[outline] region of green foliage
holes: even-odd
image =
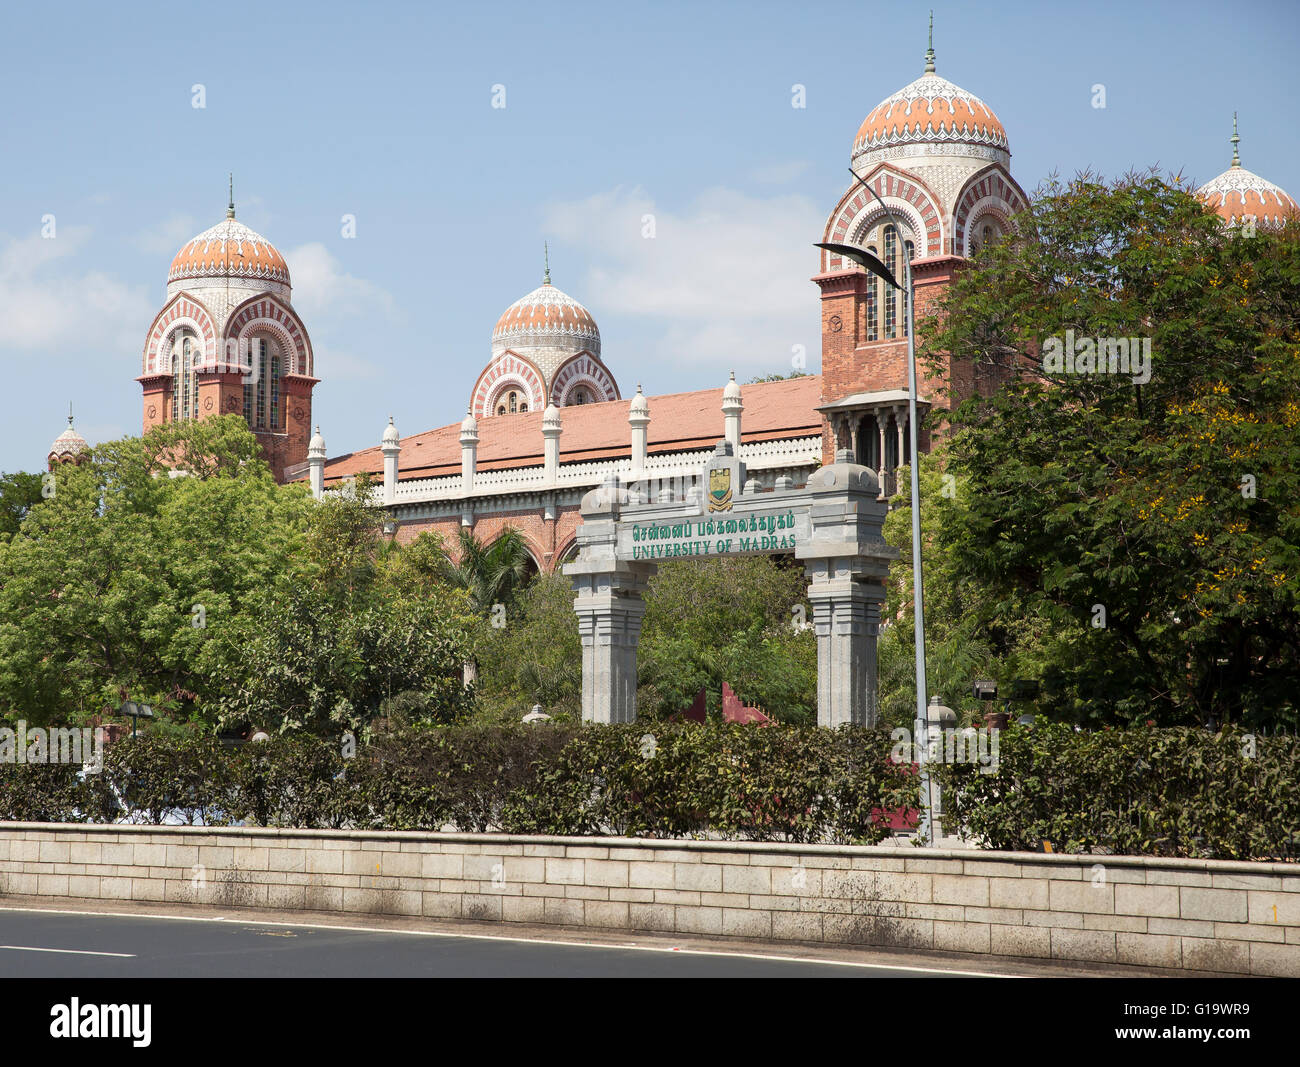
[[[647,608],[639,650],[639,713],[651,719],[681,711],[691,704],[700,688],[705,687],[709,711],[719,715],[722,683],[726,680],[746,703],[763,707],[782,721],[810,723],[815,717],[816,675],[816,640],[809,629],[795,630],[794,622],[811,619],[811,609],[806,600],[807,581],[800,564],[764,556],[739,556],[661,563],[645,597]]]
[[[19,472],[11,474],[0,474],[0,540],[11,537],[18,531],[23,520],[30,509],[41,502],[42,477],[37,474]]]
[[[1232,728],[1215,734],[1201,729],[1134,727],[1083,732],[1039,719],[1035,726],[1001,731],[997,773],[986,774],[973,763],[935,764],[951,825],[989,849],[1039,850],[1045,840],[1058,852],[1086,852],[1225,859],[1294,859],[1300,855],[1300,743],[1293,737],[1252,737]]]
[[[430,539],[421,539],[408,554],[380,542],[381,509],[372,506],[366,480],[317,504],[302,485],[278,486],[259,457],[257,441],[238,417],[169,424],[145,435],[99,446],[91,464],[58,468],[53,496],[31,505],[13,539],[0,538],[0,711],[37,725],[112,715],[125,698],[148,703],[167,722],[338,732],[367,725],[388,697],[417,692],[424,721],[451,721],[468,711],[473,697],[462,687],[459,662],[468,652],[473,628],[468,601],[438,581]],[[171,478],[167,463],[183,456],[189,475]]]
[[[86,811],[103,820],[160,824],[167,818],[193,824],[220,825],[228,822],[232,796],[232,761],[227,750],[215,738],[192,735],[143,735],[121,739],[105,748],[102,772],[85,776]]]
[[[802,607],[804,620],[811,618],[802,566],[763,556],[739,556],[663,563],[649,583],[643,628],[638,650],[638,711],[651,722],[689,707],[701,687],[705,687],[710,713],[720,714],[721,686],[726,680],[746,702],[766,708],[772,716],[792,723],[815,720],[816,648],[812,632],[792,626],[799,619],[793,609]],[[504,628],[484,630],[480,643],[482,715],[517,719],[539,702],[548,714],[575,718],[580,714],[581,654],[570,581],[561,574],[538,575],[507,611]]]
[[[946,471],[961,489],[957,501],[937,504],[928,539],[934,603],[951,614],[938,621],[938,646],[957,641],[956,673],[976,665],[1001,680],[1031,664],[1044,685],[1040,707],[1055,718],[1094,723],[1189,723],[1298,724],[1300,680],[1300,526],[1300,232],[1228,234],[1186,189],[1151,176],[1132,176],[1109,185],[1086,175],[1068,184],[1050,183],[1020,225],[1022,237],[997,244],[960,275],[922,331],[931,359],[971,358],[977,380],[1002,385],[993,397],[968,399],[953,412]],[[1141,386],[1129,376],[1047,373],[1039,357],[1044,342],[1072,330],[1077,337],[1150,337],[1153,378]],[[970,604],[972,626],[959,623],[961,606]]]
[[[632,724],[581,730],[541,777],[537,796],[520,796],[505,812],[505,829],[523,833],[587,834],[608,833],[631,836],[682,837],[711,833],[728,839],[878,843],[889,834],[882,811],[906,807],[915,801],[916,785],[911,769],[890,762],[890,737],[882,732],[846,729],[834,732],[806,727],[759,727],[720,723],[647,726]]]
[[[889,835],[882,812],[914,805],[917,783],[911,768],[890,762],[891,740],[884,732],[850,729],[827,731],[809,727],[666,724],[653,728],[653,747],[647,749],[646,726],[578,727],[555,724],[526,727],[518,725],[418,728],[376,738],[345,759],[341,746],[314,737],[275,738],[230,749],[211,739],[174,734],[146,735],[107,746],[104,772],[79,781],[74,767],[0,764],[0,815],[56,821],[176,822],[413,830],[443,830],[685,837],[707,834],[749,840],[877,842]]]
[[[220,633],[209,650],[213,673],[225,683],[212,702],[218,723],[227,727],[253,724],[283,733],[304,730],[315,734],[339,736],[344,730],[361,730],[387,698],[414,690],[419,693],[423,715],[433,721],[452,722],[469,711],[473,696],[462,684],[461,665],[469,647],[462,595],[449,591],[419,599],[374,597],[354,606],[320,586],[278,586],[256,600],[251,610]]]
[[[534,565],[521,534],[514,528],[508,527],[489,545],[479,541],[470,530],[462,528],[458,534],[456,558],[445,555],[441,570],[446,581],[466,592],[475,611],[486,615],[499,603],[508,607],[517,593],[523,588]]]
[[[911,764],[893,762],[890,734],[857,728],[632,723],[601,727],[567,725],[418,727],[377,737],[346,755],[340,743],[313,737],[278,737],[233,748],[195,734],[153,732],[107,746],[103,773],[79,778],[77,766],[0,763],[0,819],[282,826],[581,835],[602,834],[804,842],[877,843],[889,837],[886,814],[917,807],[918,780]],[[1035,726],[1001,731],[995,773],[976,763],[931,764],[943,788],[948,824],[982,848],[1037,851],[1045,840],[1058,852],[1265,860],[1300,859],[1300,740],[1183,728],[1136,728],[1088,732],[1039,719]]]
[[[479,702],[483,714],[516,722],[538,703],[553,717],[577,720],[581,712],[581,646],[573,604],[574,594],[570,580],[560,573],[538,575],[524,590],[506,612],[504,627],[482,627],[478,652],[481,668]]]

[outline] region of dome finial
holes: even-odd
[[[924,71],[926,73],[935,73],[935,55],[933,47],[933,12],[931,9],[929,20],[929,42],[927,51],[925,57],[926,61]]]
[[[1237,146],[1240,140],[1237,130],[1237,112],[1234,111],[1233,136],[1229,139],[1233,146],[1233,156],[1231,166],[1236,167],[1241,167]]]
[[[551,281],[549,269],[549,252],[548,243],[544,241],[544,253],[545,267],[543,284],[550,285]]]
[[[233,195],[233,172],[229,173],[229,199],[227,211],[227,218],[231,219],[235,219],[235,207]]]
[[[69,409],[68,422],[69,428],[73,428],[73,407],[72,402],[69,402]]]

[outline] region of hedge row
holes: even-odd
[[[1258,737],[1234,729],[1216,733],[1193,728],[1133,728],[1081,733],[1066,725],[1039,723],[1032,727],[1007,729],[999,735],[998,773],[985,775],[972,762],[943,765],[938,771],[950,820],[987,849],[1041,851],[1045,841],[1057,852],[1255,860],[1300,858],[1300,740],[1288,736]]]
[[[539,727],[455,727],[384,737],[344,759],[339,746],[315,739],[281,737],[232,750],[211,739],[150,736],[120,740],[106,749],[102,772],[81,777],[77,766],[0,765],[0,819],[270,826],[522,833],[672,837],[712,835],[735,839],[875,843],[890,835],[885,812],[914,804],[917,783],[912,769],[890,762],[890,735],[868,730],[825,731],[814,728],[630,724],[599,729],[551,725]]]
[[[891,735],[875,730],[772,726],[630,724],[598,728],[549,726],[452,727],[381,738],[345,759],[338,746],[315,738],[279,738],[230,750],[209,739],[144,736],[109,745],[102,773],[80,777],[76,766],[0,764],[0,820],[170,822],[340,828],[677,837],[707,835],[746,840],[875,844],[890,835],[884,815],[916,804],[917,780],[910,765],[891,762]],[[947,808],[947,828],[992,849],[1040,850],[1047,841],[1055,851],[1237,859],[1300,858],[1300,741],[1294,738],[1255,738],[1236,732],[1143,728],[1089,733],[1043,723],[1001,731],[996,773],[984,774],[977,763],[935,765]]]

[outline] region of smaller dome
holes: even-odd
[[[383,433],[382,442],[384,445],[397,444],[400,442],[400,436],[394,424],[393,418],[391,415],[389,421]]]
[[[1251,217],[1266,226],[1280,226],[1286,218],[1300,210],[1300,205],[1284,190],[1241,166],[1237,146],[1240,141],[1237,131],[1237,117],[1234,112],[1234,134],[1229,140],[1233,147],[1232,163],[1228,169],[1198,189],[1197,196],[1230,225]]]
[[[73,425],[73,417],[70,413],[68,417],[68,426],[54,441],[47,456],[48,461],[52,463],[65,463],[78,461],[80,457],[88,454],[89,448],[88,442],[76,431]]]
[[[547,282],[513,303],[500,317],[494,328],[492,337],[494,344],[512,348],[547,347],[576,340],[595,355],[600,356],[600,332],[590,312],[576,300]]]
[[[556,430],[560,429],[562,420],[560,410],[552,401],[546,408],[543,415],[542,426],[544,431],[549,430]]]
[[[326,453],[326,446],[318,423],[314,434],[309,442],[308,449],[309,457],[315,457],[324,458]]]
[[[461,424],[461,430],[462,434],[473,433],[477,433],[477,422],[471,410],[470,409]]]

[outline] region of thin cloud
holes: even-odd
[[[808,369],[815,370],[819,340],[817,291],[809,280],[818,267],[812,243],[820,237],[824,224],[824,208],[803,195],[756,196],[722,187],[706,190],[682,209],[659,206],[642,188],[616,189],[578,201],[553,204],[545,214],[545,231],[584,249],[593,267],[581,286],[569,289],[590,308],[598,322],[612,314],[640,318],[634,351],[608,353],[621,363],[627,358],[659,360],[676,368],[735,368],[738,373],[789,372],[795,345],[803,345]],[[654,237],[642,236],[652,224]]]
[[[377,313],[392,317],[397,307],[390,293],[374,283],[347,273],[340,262],[322,242],[312,242],[285,253],[293,284],[293,306],[309,321],[372,316]]]
[[[86,227],[57,228],[56,237],[47,239],[37,235],[7,239],[0,246],[0,346],[26,352],[60,351],[75,365],[104,358],[105,354],[138,348],[153,312],[144,286],[131,286],[114,276],[98,270],[79,272],[73,267],[74,257],[88,242],[91,231]]]

